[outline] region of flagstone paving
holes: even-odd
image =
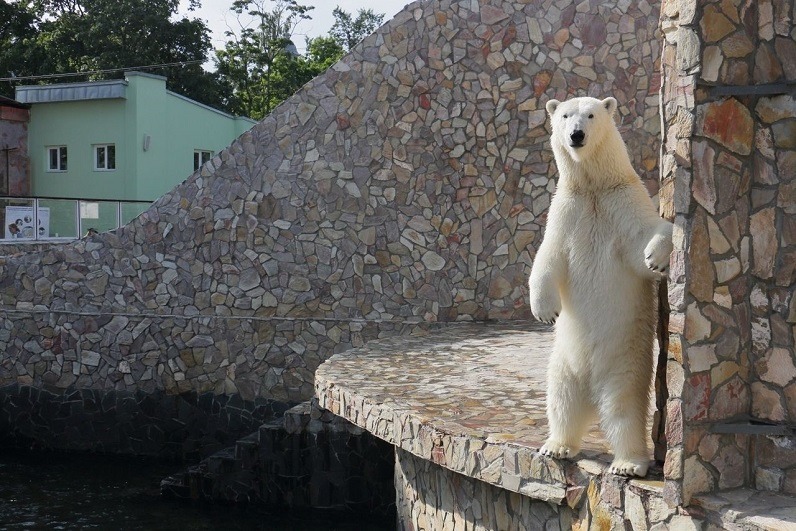
[[[572,463],[545,458],[537,453],[547,434],[545,407],[546,365],[553,338],[551,328],[537,323],[511,323],[454,325],[422,335],[375,341],[365,347],[334,356],[316,371],[316,394],[321,406],[347,419],[400,448],[452,470],[507,489],[559,504],[565,497]],[[573,463],[584,472],[595,474],[601,472],[611,459],[607,443],[595,426],[586,437],[581,456]]]

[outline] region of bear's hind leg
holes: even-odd
[[[547,414],[550,433],[548,439],[539,451],[543,455],[555,458],[572,458],[579,453],[583,437],[594,417],[594,408],[580,379],[561,361],[557,363],[552,361],[549,368],[547,398]]]
[[[614,453],[614,459],[609,468],[610,473],[627,476],[637,476],[642,477],[646,475],[649,463],[649,458],[646,441],[647,435],[646,428],[648,401],[644,399],[639,400],[638,395],[634,396],[630,393],[617,393],[616,395],[604,397],[601,407],[601,425]]]

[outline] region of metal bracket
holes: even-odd
[[[753,420],[742,421],[726,423],[716,423],[712,425],[711,430],[714,433],[727,434],[743,434],[760,435],[783,436],[792,436],[796,435],[796,429],[792,426],[784,424],[777,424]]]
[[[796,81],[787,81],[782,83],[776,83],[752,85],[726,85],[712,86],[710,89],[710,96],[768,96],[788,94],[796,92]]]

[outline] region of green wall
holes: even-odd
[[[29,153],[31,164],[31,190],[33,195],[40,196],[107,198],[119,199],[124,198],[125,180],[135,176],[126,170],[126,154],[117,149],[128,141],[128,130],[123,100],[117,99],[32,104],[29,131]],[[100,143],[115,143],[117,147],[116,171],[99,172],[93,171],[93,145]],[[68,163],[66,172],[47,172],[47,146],[67,145]]]
[[[193,171],[193,153],[196,148],[217,153],[229,145],[234,139],[254,125],[255,121],[231,116],[167,91],[165,78],[131,71],[126,77],[125,98],[54,102],[32,104],[29,131],[29,151],[31,162],[32,195],[43,196],[151,201],[162,195],[187,178]],[[94,171],[93,166],[93,144],[114,143],[116,147],[116,171]],[[64,172],[47,172],[47,146],[66,145],[68,150],[68,170]],[[149,149],[144,150],[145,135],[149,135]]]

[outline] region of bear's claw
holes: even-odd
[[[616,475],[629,476],[643,477],[646,475],[648,468],[648,462],[646,459],[632,460],[625,460],[615,459],[609,467],[609,472]]]
[[[551,325],[555,324],[556,321],[559,316],[559,314],[555,314],[551,316],[546,318],[543,316],[536,316],[537,320],[544,324]]]
[[[562,310],[560,298],[556,290],[552,288],[545,292],[538,291],[531,286],[530,300],[532,315],[539,321],[546,324],[554,324]]]
[[[665,262],[657,261],[651,256],[647,256],[645,259],[645,264],[650,270],[664,275],[668,274],[669,265],[668,260],[668,256]]]
[[[555,313],[554,317],[549,318],[551,319],[543,320],[541,319],[539,320],[545,324],[552,325],[554,325],[557,320],[558,316],[559,318],[559,313]]]
[[[665,239],[659,238],[655,238],[646,246],[644,254],[644,262],[647,268],[654,272],[664,275],[668,275],[669,265],[669,258],[671,251],[671,242]]]
[[[565,444],[553,441],[548,441],[538,450],[541,455],[558,459],[569,458],[574,457],[579,451]]]

